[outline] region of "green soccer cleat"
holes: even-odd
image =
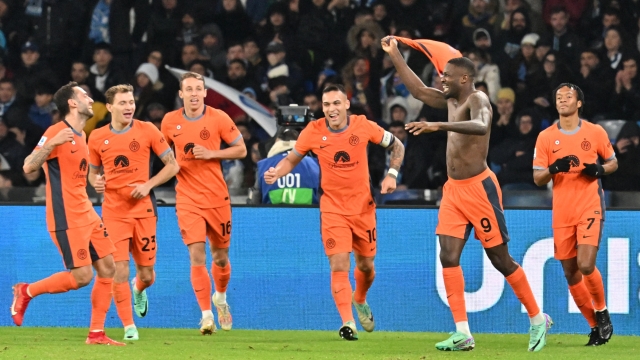
[[[131,282],[132,288],[132,292],[134,303],[134,309],[137,316],[141,318],[145,317],[148,311],[148,300],[146,292],[146,289],[141,292],[138,292],[135,286],[136,279],[134,278]]]
[[[339,333],[340,337],[346,340],[351,341],[358,340],[358,334],[356,326],[354,321],[349,321],[345,323],[344,323],[342,327],[339,329]]]
[[[139,340],[139,336],[137,328],[134,326],[135,327],[131,327],[126,330],[125,329],[124,340],[127,341],[134,341]]]
[[[546,344],[546,339],[547,333],[554,323],[549,315],[543,314],[545,318],[545,322],[539,325],[531,325],[529,332],[530,334],[529,351],[534,352],[540,351]]]
[[[475,342],[473,337],[456,331],[449,334],[453,334],[446,340],[437,343],[436,346],[437,349],[443,351],[468,351],[473,350],[475,346]]]
[[[372,332],[375,327],[375,323],[373,315],[370,307],[366,301],[362,304],[357,303],[352,295],[352,303],[356,309],[360,323],[363,329],[368,332]]]

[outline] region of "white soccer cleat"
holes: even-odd
[[[226,303],[221,304],[217,300],[215,292],[212,298],[213,303],[217,310],[218,316],[218,321],[220,326],[223,330],[227,331],[231,330],[232,326],[232,316],[230,313],[230,306]]]
[[[200,326],[200,331],[202,335],[211,335],[216,332],[217,329],[215,324],[214,321],[213,317],[208,317],[206,318],[202,318],[200,322],[201,328]]]

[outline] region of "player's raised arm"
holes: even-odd
[[[24,161],[23,171],[28,174],[40,169],[51,153],[56,147],[66,142],[71,142],[74,138],[74,134],[72,128],[66,128],[61,130],[52,138],[46,143],[46,137],[43,136],[42,144],[39,144],[40,148],[35,149]]]
[[[486,135],[490,128],[491,122],[491,106],[488,97],[482,93],[476,92],[469,96],[468,100],[470,111],[470,120],[451,122],[413,122],[406,125],[405,127],[411,134],[416,135],[437,131],[449,131],[469,135]]]
[[[270,185],[274,183],[281,177],[291,172],[302,160],[304,156],[297,153],[294,148],[291,152],[274,167],[269,168],[264,174],[265,182]]]
[[[407,88],[414,97],[431,107],[442,109],[447,108],[447,102],[444,95],[440,90],[426,86],[421,80],[408,66],[398,49],[397,40],[392,37],[394,36],[387,36],[381,40],[383,50],[388,53],[400,77]]]

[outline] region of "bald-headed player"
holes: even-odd
[[[600,178],[616,171],[618,166],[613,148],[604,129],[600,126],[580,119],[579,115],[584,105],[584,95],[578,86],[568,83],[562,83],[554,92],[556,107],[560,116],[558,123],[546,129],[539,134],[536,144],[533,163],[535,184],[542,186],[553,180],[553,216],[552,223],[554,239],[554,257],[560,261],[574,301],[591,327],[590,337],[587,346],[597,346],[605,344],[612,336],[613,328],[606,305],[604,287],[602,277],[595,264],[602,233],[605,217],[604,195]],[[604,159],[603,165],[599,159]]]
[[[475,69],[472,61],[462,57],[449,60],[441,77],[443,91],[425,86],[407,65],[397,47],[397,41],[392,37],[385,37],[382,41],[382,47],[390,56],[402,80],[413,96],[430,106],[436,108],[448,109],[448,122],[413,122],[406,125],[406,130],[415,135],[438,131],[448,131],[447,155],[446,153],[448,180],[444,186],[436,233],[441,247],[440,258],[448,301],[456,324],[456,332],[447,339],[436,344],[438,350],[471,350],[476,346],[468,325],[464,294],[464,279],[459,259],[472,228],[494,267],[504,275],[518,298],[526,308],[530,319],[530,334],[529,351],[539,351],[545,346],[547,332],[553,323],[550,317],[540,311],[523,269],[515,262],[509,253],[507,243],[509,239],[501,201],[501,190],[494,173],[488,168],[486,161],[491,126],[492,110],[488,96],[474,88]]]

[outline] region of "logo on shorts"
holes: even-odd
[[[135,152],[139,150],[140,148],[140,144],[134,139],[129,145],[129,149],[133,152]]]
[[[210,132],[204,128],[200,133],[200,137],[201,139],[206,140],[210,137]]]
[[[359,137],[355,135],[351,135],[349,139],[349,144],[353,146],[357,145],[359,142]]]
[[[589,151],[591,149],[591,145],[589,141],[585,139],[581,144],[581,148],[585,151]]]
[[[79,168],[80,171],[86,171],[87,169],[88,162],[87,161],[85,158],[83,158],[80,163]]]
[[[566,157],[569,158],[570,163],[571,167],[577,167],[580,165],[580,161],[578,157],[574,155],[570,155]]]
[[[77,251],[77,257],[81,260],[85,260],[87,257],[87,251],[85,249],[81,249]]]
[[[116,168],[119,167],[128,167],[130,163],[129,164],[129,160],[126,156],[122,155],[117,155],[114,161],[114,165]]]
[[[184,147],[184,152],[186,154],[184,155],[189,154],[190,151],[193,155],[193,149],[195,145],[194,143],[187,143]]]
[[[326,247],[329,249],[333,249],[336,245],[336,243],[334,239],[333,238],[329,238],[326,242]]]

